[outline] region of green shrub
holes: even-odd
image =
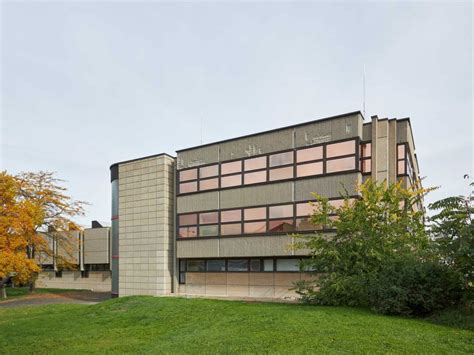
[[[380,271],[368,279],[368,295],[370,307],[377,313],[416,316],[422,316],[458,303],[462,295],[462,283],[458,275],[446,266],[433,262],[423,262],[413,259],[403,259],[384,263]]]

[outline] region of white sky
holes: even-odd
[[[1,8],[1,135],[0,168],[10,172],[48,170],[67,180],[67,187],[74,198],[89,201],[87,216],[79,221],[88,225],[92,219],[110,221],[110,165],[115,162],[163,152],[174,155],[175,150],[200,144],[201,119],[204,143],[362,109],[362,71],[366,67],[366,117],[411,117],[418,158],[426,186],[442,186],[429,200],[469,191],[463,175],[473,173],[473,137],[472,4],[468,2],[339,3],[305,2],[191,2],[187,3],[155,2],[71,2],[3,1]]]

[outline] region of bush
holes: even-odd
[[[444,265],[433,262],[423,262],[416,260],[408,260],[404,259],[384,263],[380,271],[368,280],[368,295],[370,307],[377,313],[416,316],[422,316],[458,303],[462,295],[462,282],[457,274]]]

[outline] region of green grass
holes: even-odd
[[[365,353],[474,353],[474,331],[467,329],[430,323],[426,320],[381,316],[362,309],[308,306],[293,304],[261,303],[177,298],[158,298],[142,296],[116,299],[93,305],[54,305],[5,309],[0,309],[0,352],[13,353],[105,353],[139,352],[166,353],[332,353],[338,352]]]
[[[29,295],[29,288],[27,287],[17,287],[13,288],[7,287],[9,288],[6,288],[7,295],[7,299],[6,300],[17,298]],[[34,293],[35,294],[57,294],[74,291],[81,291],[79,290],[64,289],[46,288],[37,288]],[[0,302],[5,301],[5,300],[0,298]]]

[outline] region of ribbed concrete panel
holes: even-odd
[[[219,257],[219,239],[204,239],[200,240],[177,240],[177,258],[188,258],[211,257]]]
[[[372,123],[363,125],[363,129],[362,130],[363,134],[362,135],[362,139],[365,141],[371,141],[372,139]]]
[[[281,235],[277,236],[263,236],[259,237],[255,236],[249,237],[227,238],[221,238],[220,247],[220,257],[229,257],[240,256],[244,257],[261,256],[280,256],[305,255],[304,251],[302,250],[294,252],[289,249],[292,242],[292,238],[286,235]]]
[[[219,151],[219,145],[212,145],[182,152],[177,155],[177,170],[189,167],[218,162],[219,156],[218,149]]]
[[[89,277],[83,278],[80,271],[71,271],[63,270],[61,278],[55,277],[55,272],[47,271],[41,272],[39,273],[36,285],[39,288],[75,289],[90,290],[98,292],[111,292],[111,275],[110,271],[89,271]]]
[[[210,191],[212,192],[197,193],[197,194],[178,196],[177,199],[177,213],[184,213],[196,211],[213,210],[218,209],[219,203],[219,191]]]
[[[59,258],[63,258],[69,262],[75,264],[79,264],[79,251],[80,231],[69,231],[67,232],[61,232],[55,233],[56,245],[56,254]]]
[[[286,182],[282,183],[276,183],[235,189],[223,190],[220,193],[220,206],[222,209],[226,208],[243,207],[260,205],[282,203],[292,201],[292,196],[293,182]]]
[[[248,157],[254,155],[267,153],[275,151],[279,151],[292,148],[293,136],[293,129],[286,129],[280,131],[265,133],[250,137],[240,139],[225,143],[220,144],[220,160],[223,161]]]
[[[313,192],[326,197],[338,197],[342,194],[344,194],[344,188],[348,191],[349,195],[356,195],[356,184],[361,181],[362,175],[359,173],[347,173],[349,174],[336,175],[296,181],[295,196],[295,201],[308,200],[313,198],[311,193]]]
[[[396,182],[397,170],[397,142],[396,144],[397,136],[397,124],[396,120],[389,120],[389,126],[388,159],[389,180],[390,184]]]
[[[92,229],[85,229],[83,235],[84,264],[109,264],[109,228],[94,228]]]
[[[295,147],[303,147],[309,145],[325,142],[350,138],[355,137],[362,137],[361,124],[363,120],[361,115],[355,113],[355,115],[317,122],[302,126],[296,128],[295,143]]]

